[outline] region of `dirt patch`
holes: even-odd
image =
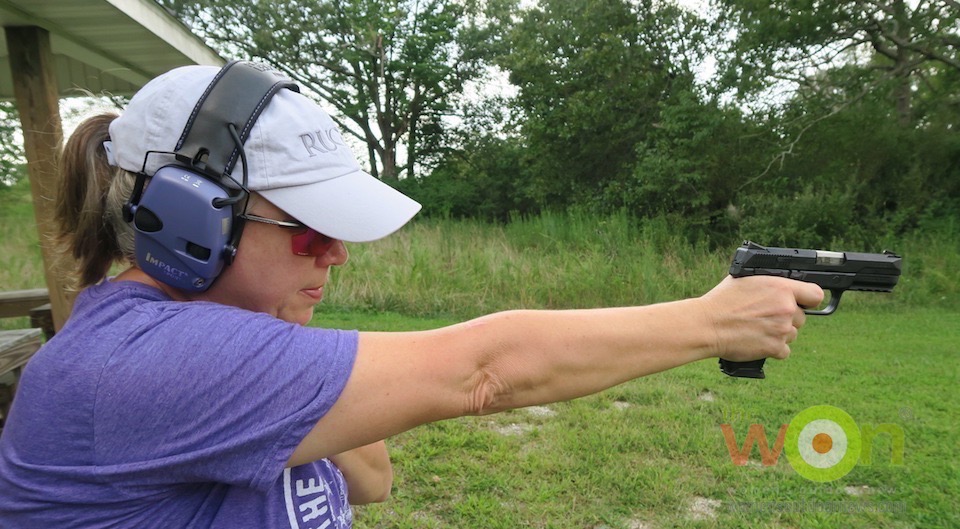
[[[719,500],[701,497],[694,497],[688,510],[689,517],[693,520],[712,520],[717,518],[717,510],[721,504]]]
[[[860,486],[845,486],[844,491],[847,495],[854,496],[863,496],[872,493],[872,491],[869,486],[865,485]]]
[[[508,425],[495,426],[494,430],[498,433],[505,436],[519,436],[533,430],[535,427],[529,424],[521,423],[512,423]]]
[[[548,407],[544,406],[531,406],[523,409],[525,412],[536,417],[548,418],[553,417],[557,415],[556,411]]]

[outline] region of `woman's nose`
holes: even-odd
[[[317,266],[342,266],[349,260],[349,253],[344,242],[337,239],[328,251],[316,257],[316,262]]]

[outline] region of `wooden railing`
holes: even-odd
[[[55,332],[51,310],[49,294],[46,288],[0,292],[0,318],[25,317],[30,317],[31,327],[40,328],[47,339],[51,338]]]
[[[0,331],[0,432],[7,416],[12,403],[20,373],[23,367],[42,345],[44,334],[48,340],[54,333],[54,327],[49,296],[47,289],[25,290],[0,292],[0,318],[9,318],[29,316],[32,328]]]

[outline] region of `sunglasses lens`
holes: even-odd
[[[304,256],[319,256],[328,252],[335,243],[334,239],[316,231],[308,228],[306,231],[292,235],[292,242],[293,254]]]

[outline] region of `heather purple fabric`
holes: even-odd
[[[283,468],[296,446],[336,401],[348,379],[356,353],[358,333],[301,327],[266,315],[213,303],[172,301],[158,290],[134,282],[105,282],[81,292],[67,325],[34,356],[26,367],[0,442],[0,528],[72,527],[188,528],[350,528],[352,520],[345,483],[339,470],[326,459],[291,469]]]

